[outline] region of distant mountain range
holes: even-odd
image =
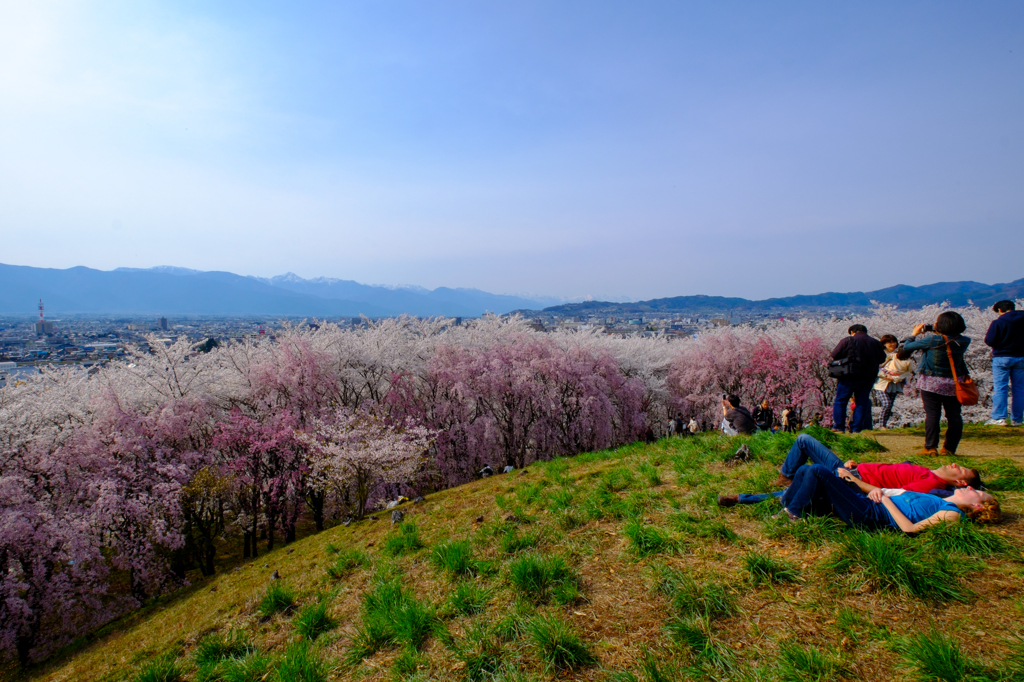
[[[707,314],[779,313],[820,310],[857,310],[872,307],[872,301],[907,308],[917,308],[927,305],[947,302],[956,306],[969,304],[988,306],[999,300],[1008,299],[1013,300],[1024,297],[1024,278],[1009,283],[993,285],[970,281],[956,282],[944,282],[917,287],[900,285],[868,292],[828,293],[756,300],[699,295],[655,299],[630,303],[590,301],[546,307],[542,311],[528,310],[519,311],[528,316],[538,314],[571,316],[601,314],[618,315],[676,312],[696,315]]]
[[[148,269],[120,268],[108,272],[79,266],[62,270],[0,264],[0,314],[31,314],[41,297],[50,314],[246,315],[343,317],[363,315],[378,317],[406,314],[421,316],[475,317],[488,312],[503,314],[516,309],[542,306],[552,301],[494,294],[474,289],[454,289],[392,288],[366,285],[351,281],[322,278],[307,280],[291,273],[267,279],[214,271],[208,272],[165,266]]]
[[[247,315],[294,317],[395,316],[403,313],[418,316],[476,317],[489,311],[498,314],[520,311],[528,315],[637,314],[648,312],[675,312],[692,314],[780,312],[817,309],[838,310],[868,308],[873,300],[909,308],[947,301],[959,306],[969,301],[986,306],[999,299],[1024,297],[1024,279],[1006,284],[991,285],[975,282],[940,283],[918,287],[901,285],[870,292],[829,293],[760,300],[706,296],[684,296],[629,303],[610,301],[588,301],[545,307],[553,298],[500,295],[469,289],[370,286],[347,280],[325,278],[305,279],[291,273],[271,278],[261,278],[216,271],[207,272],[167,266],[146,269],[120,268],[108,272],[79,266],[62,270],[0,264],[0,314],[33,314],[37,300],[42,298],[50,314]]]

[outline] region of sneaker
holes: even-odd
[[[920,456],[934,456],[938,455],[937,449],[931,448],[923,448],[923,449],[915,453],[915,455]]]
[[[943,456],[955,456],[956,452],[950,451],[945,448],[940,448],[937,453],[938,455]]]
[[[784,507],[781,511],[771,517],[774,519],[779,519],[787,523],[791,523],[800,521],[800,517],[794,514]]]
[[[990,419],[984,423],[987,426],[1007,426],[1007,419]]]
[[[738,504],[738,495],[718,495],[717,500],[718,506],[725,507],[730,507]]]
[[[1015,421],[1013,422],[1013,426],[1024,426],[1024,420],[1020,421]]]

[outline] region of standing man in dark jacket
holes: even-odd
[[[986,425],[1008,425],[1008,396],[1012,384],[1012,424],[1019,426],[1024,424],[1024,311],[1016,311],[1014,301],[1004,300],[994,304],[993,309],[999,316],[992,322],[985,336],[985,343],[992,348],[993,393],[991,418]]]
[[[856,405],[851,421],[851,432],[857,432],[872,429],[871,392],[878,373],[878,368],[886,359],[886,351],[880,342],[867,334],[867,328],[860,324],[854,324],[848,328],[849,336],[841,340],[832,352],[833,361],[849,357],[853,363],[853,372],[839,379],[833,409],[833,430],[845,431],[848,401],[853,397]]]

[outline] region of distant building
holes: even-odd
[[[167,331],[168,329],[168,322],[166,318],[167,317],[162,317],[160,318],[159,319],[159,329],[163,331]]]
[[[35,323],[35,332],[37,336],[42,336],[52,334],[54,331],[54,327],[53,323],[48,321],[40,320]]]

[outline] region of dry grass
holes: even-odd
[[[953,637],[975,661],[998,667],[1009,651],[1003,637],[1024,631],[1024,571],[1019,563],[1006,558],[987,558],[966,577],[977,598],[969,603],[941,604],[841,585],[822,566],[836,544],[827,531],[817,543],[774,532],[763,511],[752,508],[721,510],[712,501],[717,490],[730,490],[771,467],[760,461],[732,465],[722,462],[739,444],[710,437],[696,450],[688,439],[633,446],[495,477],[429,496],[423,504],[405,506],[407,518],[417,524],[425,548],[392,558],[381,547],[391,525],[384,519],[334,528],[281,548],[234,571],[220,574],[114,625],[90,643],[59,655],[24,679],[85,682],[126,679],[145,662],[172,651],[188,664],[198,640],[212,631],[244,630],[261,649],[277,655],[298,639],[288,612],[263,620],[256,609],[274,569],[295,593],[299,609],[330,590],[330,614],[340,625],[316,640],[320,654],[334,662],[343,661],[361,617],[361,601],[376,571],[395,570],[417,598],[437,607],[443,628],[427,639],[418,655],[397,647],[382,649],[355,668],[337,664],[330,679],[390,680],[402,677],[467,679],[467,653],[484,626],[512,634],[490,644],[505,667],[532,679],[550,676],[526,632],[515,634],[535,614],[554,614],[569,623],[595,654],[599,663],[558,675],[573,679],[599,679],[626,670],[647,681],[652,674],[643,661],[657,660],[660,672],[721,679],[785,679],[786,661],[794,660],[794,645],[812,646],[839,662],[848,679],[900,679],[906,672],[899,644],[902,637],[932,627]],[[519,602],[505,575],[515,556],[501,551],[507,516],[534,518],[521,532],[540,534],[539,546],[525,551],[563,557],[581,578],[582,596],[571,604]],[[655,588],[658,567],[683,571],[699,582],[717,581],[732,590],[738,615],[696,623],[715,648],[714,657],[672,641],[664,629],[673,609],[670,598]],[[431,550],[439,541],[471,539],[480,570],[465,576],[452,575],[431,562]],[[678,539],[671,551],[640,558],[623,531],[629,522],[656,525]],[[743,558],[752,552],[764,553],[799,569],[798,582],[753,584]],[[476,581],[491,592],[485,610],[477,615],[459,616],[443,608],[458,581]],[[986,458],[1008,457],[1024,464],[1021,445],[968,436],[961,451],[983,466]],[[367,552],[375,564],[333,581],[325,573],[334,560],[326,545]],[[994,531],[1024,547],[1024,526],[1018,513],[1024,493],[1001,493],[1007,521]],[[613,486],[623,513],[592,520],[584,510],[587,497],[601,485]],[[919,443],[916,435],[877,434],[890,451],[869,458],[902,462]],[[724,525],[739,537],[693,531],[703,523]],[[636,473],[631,483],[624,484],[623,467]]]

